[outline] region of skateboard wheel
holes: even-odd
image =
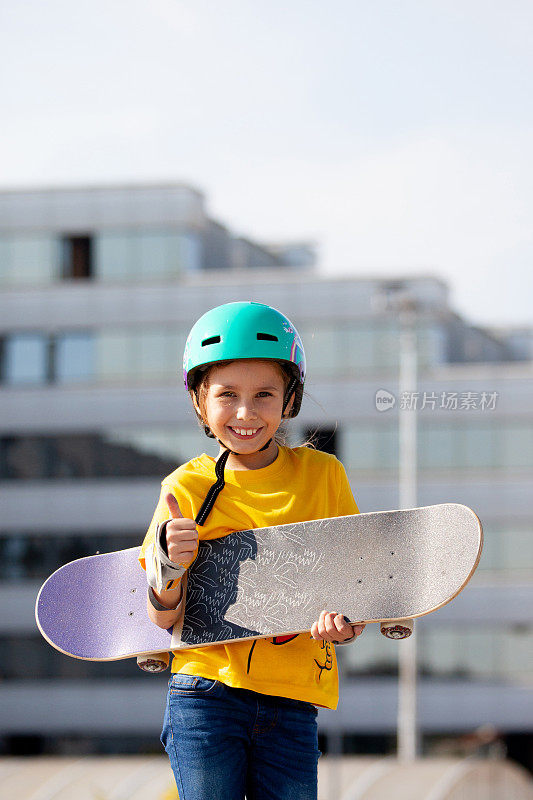
[[[381,623],[380,629],[382,634],[388,638],[398,640],[407,638],[412,634],[414,627],[414,620],[404,620],[400,623],[394,622],[387,622]]]
[[[141,670],[153,673],[158,673],[166,670],[169,665],[169,653],[161,653],[154,657],[142,656],[137,657],[137,664]]]

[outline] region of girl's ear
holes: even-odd
[[[190,394],[193,405],[197,414],[203,419],[202,414],[200,409],[196,392],[192,390],[190,390]]]

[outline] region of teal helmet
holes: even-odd
[[[259,303],[248,301],[224,304],[207,312],[195,323],[188,336],[184,351],[183,368],[184,384],[189,391],[195,391],[201,368],[215,363],[245,359],[258,359],[273,360],[281,364],[293,378],[290,394],[294,393],[294,401],[290,416],[296,416],[300,408],[305,378],[305,356],[302,342],[297,330],[287,317],[272,307]]]

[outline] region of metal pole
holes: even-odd
[[[405,298],[400,311],[399,417],[399,508],[414,508],[417,504],[417,427],[416,412],[418,396],[417,391],[417,361],[416,316],[414,304]],[[417,700],[417,664],[416,628],[409,638],[398,643],[399,651],[398,707],[397,728],[397,742],[398,758],[405,761],[415,760],[418,750]]]

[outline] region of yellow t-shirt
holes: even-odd
[[[305,447],[292,448],[280,447],[276,461],[263,469],[236,471],[225,469],[225,487],[219,495],[205,525],[198,528],[200,539],[215,539],[236,531],[358,513],[343,466],[334,456]],[[307,633],[294,636],[238,642],[174,652],[172,672],[201,676],[233,687],[248,689],[259,693],[301,700],[329,708],[336,708],[338,700],[338,682],[335,649],[332,644],[314,640]],[[144,549],[153,541],[156,525],[170,516],[164,497],[170,490],[175,496],[184,517],[195,518],[215,477],[215,460],[205,453],[176,469],[163,480],[160,499],[142,547],[140,561],[144,568]]]

